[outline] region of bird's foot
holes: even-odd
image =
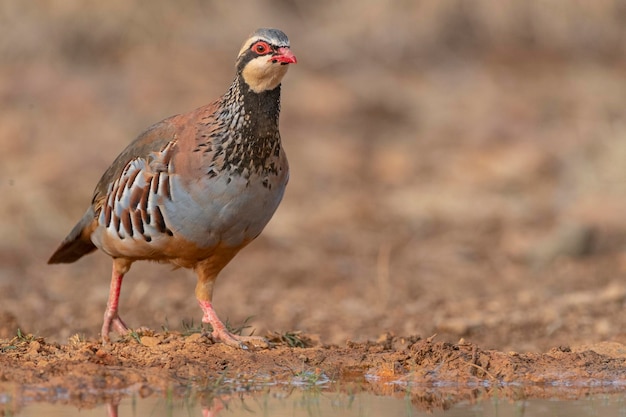
[[[245,350],[259,348],[270,348],[271,344],[265,338],[256,336],[246,336],[236,335],[229,331],[219,318],[212,307],[211,302],[202,300],[198,300],[200,306],[204,314],[203,315],[202,322],[211,325],[212,329],[210,336],[214,342],[220,342],[233,347]]]
[[[215,342],[220,342],[229,346],[245,350],[255,349],[259,348],[264,349],[270,348],[271,346],[270,342],[265,338],[257,336],[246,336],[236,335],[230,332],[226,328],[216,329],[215,326],[210,338]]]
[[[110,343],[110,339],[109,334],[112,328],[120,335],[124,335],[129,334],[130,330],[116,312],[112,314],[107,314],[109,312],[105,312],[104,322],[101,331],[102,341],[103,345]]]

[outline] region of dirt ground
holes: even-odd
[[[468,0],[381,3],[373,1],[314,2],[274,0],[247,3],[240,8],[200,1],[181,5],[161,0],[146,5],[118,0],[101,3],[0,1],[0,232],[0,381],[70,387],[162,386],[158,380],[195,379],[198,363],[208,375],[226,366],[235,374],[275,374],[303,367],[330,373],[396,372],[404,378],[433,378],[547,381],[574,379],[624,382],[621,343],[626,343],[626,69],[625,13],[620,1],[550,2]],[[236,325],[248,321],[257,334],[300,332],[317,342],[308,349],[280,346],[268,351],[246,353],[177,335],[202,317],[193,297],[194,277],[189,271],[137,262],[123,284],[120,313],[129,325],[157,331],[150,345],[131,340],[102,347],[96,343],[108,292],[110,260],[99,252],[70,265],[46,266],[48,257],[84,212],[100,174],[131,139],[147,126],[166,117],[205,104],[225,91],[232,77],[233,60],[245,36],[258,26],[278,26],[288,34],[299,63],[291,68],[283,84],[281,132],[292,169],[285,200],[262,235],[235,258],[218,279],[214,302],[221,317]],[[402,337],[374,342],[389,332]]]
[[[344,346],[320,344],[301,334],[283,338],[275,334],[269,336],[274,345],[269,349],[244,351],[214,343],[203,333],[188,334],[147,332],[104,347],[98,342],[73,339],[67,344],[52,343],[27,335],[0,343],[0,381],[10,381],[13,385],[0,385],[14,400],[4,407],[9,416],[30,401],[73,404],[81,409],[105,402],[113,406],[124,396],[135,395],[142,397],[157,395],[178,398],[197,397],[210,408],[217,407],[238,392],[250,395],[278,385],[288,390],[296,386],[310,390],[319,386],[332,392],[354,393],[364,390],[379,395],[410,397],[412,405],[421,410],[445,409],[460,401],[474,401],[492,396],[514,400],[530,398],[578,398],[591,394],[620,392],[626,383],[626,346],[618,343],[604,343],[576,348],[560,347],[543,354],[483,350],[476,345],[462,340],[455,344],[417,337],[397,337],[387,334],[374,341],[360,343],[348,341]],[[323,385],[331,380],[335,384]]]

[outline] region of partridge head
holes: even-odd
[[[288,180],[289,169],[278,128],[280,105],[280,87],[289,65],[297,63],[287,37],[280,29],[264,29],[256,30],[244,43],[236,60],[236,74],[228,90],[216,101],[187,113],[173,116],[151,126],[128,145],[105,172],[96,186],[91,203],[84,215],[50,258],[49,263],[71,263],[98,248],[113,258],[113,266],[109,296],[101,332],[103,344],[109,342],[111,328],[123,335],[130,331],[117,312],[122,280],[133,262],[140,260],[152,260],[192,269],[198,274],[195,295],[203,313],[202,321],[211,325],[213,339],[239,348],[263,342],[260,338],[237,336],[228,331],[212,307],[213,285],[220,271],[243,248],[261,233],[280,203]]]

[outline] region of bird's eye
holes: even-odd
[[[262,55],[267,53],[271,50],[270,49],[269,45],[265,42],[259,41],[253,45],[251,49],[258,54]]]

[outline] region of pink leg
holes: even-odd
[[[195,291],[196,298],[203,312],[202,322],[212,325],[212,337],[214,341],[219,341],[227,345],[243,349],[248,349],[249,345],[256,347],[258,346],[269,347],[267,340],[261,337],[243,336],[234,335],[230,332],[218,317],[212,306],[213,286],[217,275],[220,271],[237,252],[239,248],[228,250],[221,249],[220,256],[209,258],[197,264],[195,268],[198,275],[198,279]]]
[[[216,341],[220,341],[227,345],[243,349],[249,349],[245,342],[248,342],[254,345],[261,345],[265,347],[269,346],[267,340],[261,337],[245,336],[236,335],[228,331],[226,327],[219,318],[213,308],[210,301],[197,300],[203,312],[202,322],[205,323],[210,324],[213,330],[211,336]]]
[[[118,417],[118,404],[114,402],[107,404],[107,417]]]
[[[202,412],[202,417],[216,417],[224,407],[224,402],[219,397],[215,397],[211,402],[211,406],[209,407],[203,407]]]
[[[118,312],[119,298],[121,290],[121,286],[124,275],[128,270],[130,266],[129,262],[120,261],[119,259],[114,259],[110,290],[107,305],[104,315],[104,319],[101,331],[102,341],[104,345],[110,342],[109,334],[111,330],[111,326],[118,334],[126,334],[129,330],[128,328],[119,316]]]

